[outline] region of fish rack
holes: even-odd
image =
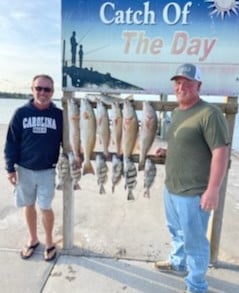
[[[70,174],[64,182],[63,189],[63,249],[67,251],[73,248],[74,239],[73,235],[74,223],[74,191]],[[219,203],[219,208],[211,215],[208,231],[208,237],[210,241],[211,249],[211,262],[216,263],[218,258],[223,216],[224,206],[225,201],[228,176],[228,170],[227,170],[220,192]],[[224,114],[228,124],[229,129],[230,141],[232,141],[236,115],[238,111],[238,97],[225,97],[225,103],[212,103],[218,106]],[[63,153],[68,153],[69,149],[68,133],[67,100],[73,97],[76,101],[81,99],[74,97],[74,92],[65,91],[62,99],[64,127],[63,130]],[[160,113],[172,112],[177,106],[177,102],[173,102],[167,101],[167,96],[161,94],[159,102],[154,100],[150,102],[154,109]],[[153,155],[147,156],[156,164],[164,164],[166,160],[162,157],[157,157]],[[136,111],[142,111],[142,101],[132,99],[133,105]],[[139,154],[133,154],[131,158],[133,162],[138,163],[139,161]],[[91,160],[95,160],[98,151],[94,151],[91,157]],[[107,161],[111,161],[113,153],[111,151]],[[91,102],[92,106],[96,107],[96,102]],[[231,160],[229,160],[228,168],[229,170],[230,166]],[[104,105],[108,108],[112,108],[110,105]]]
[[[62,101],[64,112],[64,124],[63,145],[63,151],[64,153],[68,153],[70,149],[68,138],[68,124],[67,103],[67,99],[72,98],[72,94],[71,92],[67,92],[67,94],[63,97]],[[162,112],[162,111],[166,112],[171,111],[175,108],[177,104],[174,102],[168,102],[170,103],[166,107],[159,102],[155,101],[150,101],[150,102],[156,111]],[[156,156],[150,154],[146,156],[151,159],[155,164],[164,164],[165,162],[165,158]],[[142,110],[142,101],[131,100],[131,102],[135,110],[138,111]],[[133,153],[130,158],[134,163],[138,163],[139,161],[139,154],[135,153]],[[109,156],[104,159],[107,161],[111,161],[112,157],[115,152],[113,152],[109,151]],[[99,152],[95,149],[91,156],[91,160],[95,160],[96,156]],[[93,108],[97,108],[97,103],[95,102],[90,102]],[[74,97],[80,108],[80,99],[82,98],[76,98]],[[107,109],[111,109],[111,105],[109,104],[104,104],[104,105]],[[83,154],[81,154],[81,158],[83,161]],[[140,125],[141,121],[138,121],[140,127]]]

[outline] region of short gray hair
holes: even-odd
[[[49,75],[45,74],[38,74],[40,75],[36,75],[33,77],[32,84],[33,84],[36,79],[41,78],[45,78],[51,81],[51,82],[54,88],[54,82],[53,78]]]

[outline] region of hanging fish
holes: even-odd
[[[107,176],[108,171],[108,167],[107,165],[104,157],[103,154],[97,154],[96,157],[96,168],[97,182],[100,187],[99,193],[102,194],[106,193],[105,190],[104,185],[107,181],[108,177]]]
[[[112,118],[112,142],[115,147],[115,150],[118,156],[121,154],[121,149],[122,131],[122,120],[123,122],[122,116],[122,112],[120,108],[119,103],[115,102],[113,103],[112,104],[112,115],[111,120]]]
[[[144,169],[145,161],[146,156],[155,138],[156,133],[158,125],[157,117],[156,112],[152,106],[148,101],[144,101],[143,104],[142,118],[140,132],[140,137],[139,142],[140,146],[139,159],[138,169],[139,171]]]
[[[69,159],[70,173],[72,180],[73,190],[77,190],[80,189],[79,180],[80,182],[81,174],[81,163],[77,162],[75,159],[73,152],[70,152],[68,155]]]
[[[110,141],[110,134],[109,117],[108,112],[106,108],[103,103],[99,100],[97,102],[96,114],[97,124],[96,132],[99,145],[102,149],[99,151],[103,151],[105,157],[108,157],[109,153],[108,149]]]
[[[58,190],[62,190],[63,188],[64,182],[68,175],[69,171],[69,162],[67,156],[65,154],[61,153],[58,160],[56,167],[56,180],[57,178],[56,189]]]
[[[131,155],[134,149],[137,137],[138,129],[138,122],[136,112],[133,107],[130,101],[128,101],[128,100],[124,102],[123,109],[123,125],[122,142],[123,152],[124,158],[130,158]]]
[[[156,170],[157,170],[155,165],[152,161],[151,159],[147,158],[145,162],[144,177],[144,197],[150,198],[150,189],[154,181],[156,174]]]
[[[79,123],[80,119],[80,113],[79,106],[74,98],[70,98],[68,99],[67,100],[67,111],[68,115],[69,135],[69,140],[72,152],[73,152],[74,158],[77,162],[80,162],[80,127]]]
[[[114,193],[115,187],[117,185],[121,178],[123,173],[123,163],[121,159],[116,155],[114,154],[112,158],[112,193]]]
[[[94,111],[90,103],[87,99],[81,99],[80,119],[81,135],[81,143],[83,150],[84,157],[83,166],[83,175],[89,173],[95,174],[93,173],[95,173],[91,162],[90,159],[95,146],[96,136],[96,120],[95,116]]]
[[[130,200],[134,200],[133,191],[137,183],[136,179],[137,175],[137,172],[135,164],[128,158],[126,156],[124,159],[124,169],[125,185],[125,189],[128,189],[127,199]]]

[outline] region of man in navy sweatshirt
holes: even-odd
[[[44,260],[49,261],[56,257],[56,248],[53,239],[54,213],[51,206],[54,195],[55,185],[55,167],[57,162],[62,141],[62,133],[63,125],[62,110],[56,107],[52,101],[52,97],[54,92],[54,81],[50,76],[42,74],[34,77],[32,83],[32,87],[33,99],[21,107],[16,110],[9,124],[4,152],[5,153],[6,169],[8,173],[8,180],[15,186],[16,204],[19,207],[23,207],[29,236],[27,243],[21,252],[21,256],[24,260],[30,258],[39,244],[37,229],[37,213],[35,205],[38,204],[42,214],[42,221],[45,233],[45,241]]]

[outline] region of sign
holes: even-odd
[[[63,90],[72,90],[119,93],[148,93],[153,94],[164,93],[168,94],[172,93],[172,83],[170,79],[179,65],[183,63],[193,63],[199,65],[203,75],[202,94],[217,95],[239,95],[239,0],[164,1],[154,0],[149,1],[135,0],[62,0],[62,86]]]

